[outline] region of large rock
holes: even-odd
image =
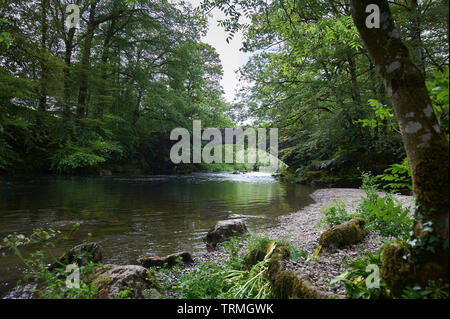
[[[99,263],[102,259],[102,248],[99,244],[95,242],[81,244],[74,247],[60,257],[57,262],[52,264],[47,268],[51,271],[64,265],[68,265],[74,263],[80,266],[86,265],[89,262]]]
[[[95,298],[104,299],[126,298],[139,299],[152,299],[157,298],[161,295],[154,284],[155,280],[154,275],[145,268],[137,265],[104,265],[94,274],[92,279],[99,288]]]
[[[170,267],[176,265],[180,261],[184,263],[189,263],[193,262],[192,255],[188,252],[180,252],[163,257],[153,256],[146,256],[142,257],[137,260],[140,265],[147,268],[156,266],[161,267],[167,266]]]
[[[238,219],[233,220],[226,220],[217,222],[211,229],[207,234],[205,239],[206,243],[209,248],[215,248],[218,242],[223,242],[228,240],[234,236],[242,236],[247,234],[247,228],[243,221]]]
[[[319,240],[319,244],[324,248],[333,248],[331,249],[339,248],[343,246],[354,244],[361,241],[366,235],[366,231],[364,229],[364,219],[360,218],[355,218],[349,221],[332,227],[325,231],[321,236]]]
[[[286,269],[285,266],[284,260],[290,257],[290,253],[288,247],[284,246],[277,246],[270,257],[268,263],[268,268],[264,276],[270,281],[271,291],[274,299],[316,299],[343,298],[340,296],[334,295],[328,292],[326,292],[316,287],[304,277],[301,273]]]

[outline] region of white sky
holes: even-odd
[[[225,99],[229,102],[233,101],[239,80],[239,75],[235,73],[238,69],[246,63],[250,57],[250,53],[245,53],[238,50],[242,47],[242,41],[243,37],[241,32],[235,34],[234,38],[228,43],[226,42],[227,34],[222,27],[217,25],[217,21],[225,19],[225,15],[218,9],[214,9],[211,13],[211,17],[209,19],[209,29],[207,35],[201,39],[202,42],[207,43],[214,47],[220,56],[224,73],[221,82],[225,92]],[[186,0],[193,5],[193,7],[197,7],[201,2],[201,0]]]

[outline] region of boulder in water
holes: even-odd
[[[217,222],[210,230],[207,234],[205,238],[206,243],[208,248],[215,248],[218,243],[223,242],[228,240],[234,236],[242,236],[246,235],[248,231],[246,226],[243,221],[239,219],[233,220],[226,220]]]

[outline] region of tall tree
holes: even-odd
[[[406,152],[408,156],[412,174],[414,192],[418,206],[416,210],[414,233],[416,239],[429,245],[434,245],[435,254],[418,249],[412,249],[413,257],[418,260],[414,263],[405,268],[405,262],[397,252],[402,249],[397,243],[386,248],[384,256],[383,274],[386,281],[394,290],[398,294],[406,283],[416,280],[424,285],[429,279],[443,278],[448,281],[449,263],[448,245],[449,223],[449,146],[445,135],[439,127],[425,83],[425,79],[422,72],[412,61],[408,50],[402,42],[392,17],[388,2],[383,0],[352,0],[352,15],[362,39],[391,99],[396,116],[399,123]],[[378,5],[380,17],[380,28],[367,28],[366,23],[366,8],[371,4]],[[434,242],[427,240],[432,236],[438,235],[438,240]]]

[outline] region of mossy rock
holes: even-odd
[[[207,247],[212,249],[216,247],[218,243],[228,241],[232,237],[243,237],[247,235],[248,231],[246,226],[243,220],[237,219],[228,220],[218,221],[209,231],[204,239],[207,245]]]
[[[413,281],[411,265],[409,261],[404,259],[404,257],[408,252],[405,242],[400,243],[391,243],[384,248],[382,256],[382,261],[381,276],[386,283],[394,297],[400,296],[405,286]]]
[[[326,299],[330,297],[330,294],[323,292],[315,287],[310,283],[299,275],[290,270],[286,270],[282,268],[282,261],[290,257],[289,249],[285,246],[281,246],[276,248],[269,261],[268,267],[267,276],[271,284],[272,293],[274,298],[281,299],[295,298],[300,299]]]
[[[321,293],[313,286],[308,282],[290,270],[282,270],[275,275],[272,281],[272,293],[274,298],[281,299],[295,298],[296,299],[321,299],[325,294]]]
[[[266,243],[258,246],[249,251],[243,258],[243,263],[246,269],[250,269],[251,267],[264,259],[267,254],[269,249],[271,245],[271,243]]]
[[[70,264],[75,263],[79,266],[83,266],[90,262],[98,263],[102,261],[103,249],[98,243],[94,242],[89,243],[84,243],[76,246],[72,248],[66,253],[59,257],[57,262],[55,262],[48,266],[48,270],[52,271],[56,269]]]
[[[90,280],[93,280],[98,289],[95,298],[98,299],[114,299],[119,298],[120,293],[123,291],[128,291],[127,298],[138,299],[151,299],[160,297],[160,293],[156,284],[157,280],[154,276],[154,273],[148,272],[148,270],[142,266],[132,265],[104,265],[98,269],[91,277]]]
[[[367,233],[364,229],[364,219],[358,217],[349,221],[332,227],[325,231],[321,236],[319,240],[319,244],[324,248],[329,248],[333,249],[357,243],[364,239]]]
[[[447,265],[440,260],[436,259],[436,255],[431,254],[415,255],[416,251],[411,251],[405,242],[396,242],[388,245],[383,249],[382,261],[381,276],[386,283],[394,297],[401,297],[402,293],[406,286],[418,284],[423,287],[427,286],[429,280],[437,280],[442,279],[448,283],[448,270]],[[415,261],[413,264],[410,256],[414,256]]]

